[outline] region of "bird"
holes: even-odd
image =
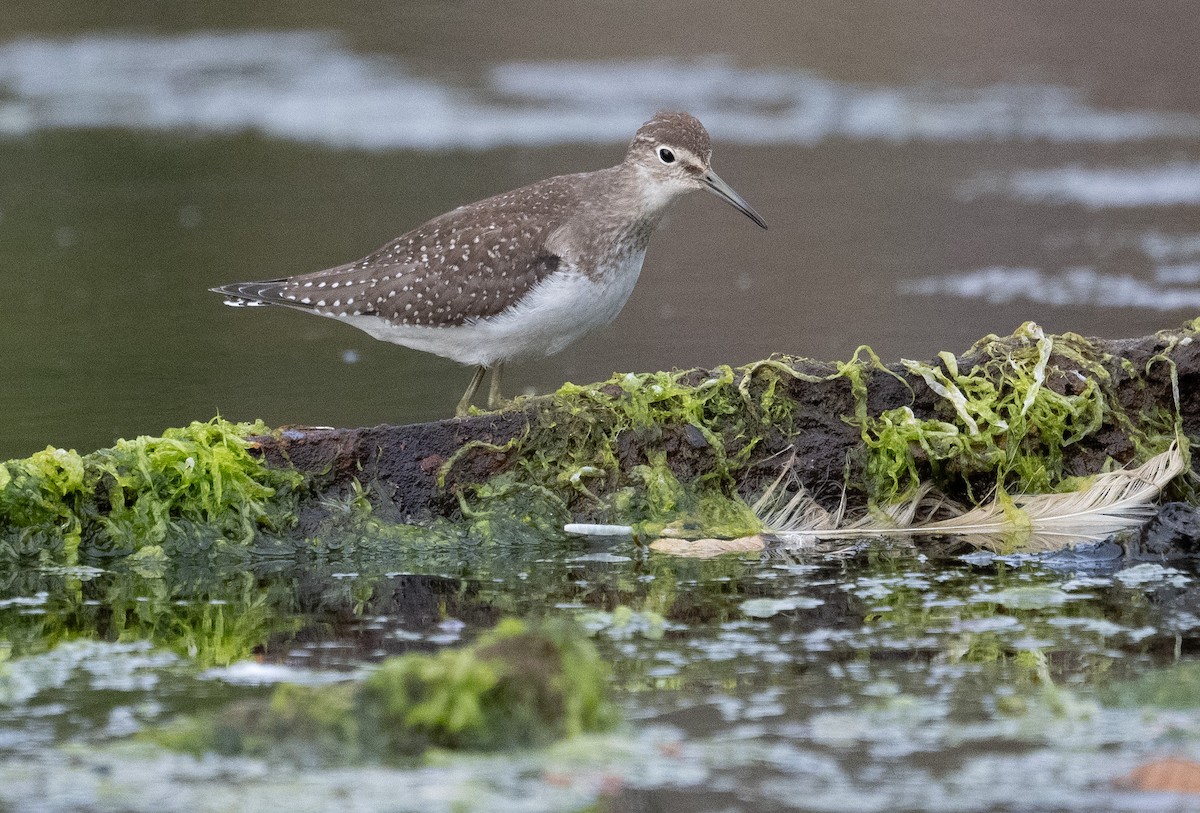
[[[694,190],[707,190],[736,208],[764,230],[768,223],[711,168],[712,140],[702,123],[686,112],[659,111],[637,130],[621,163],[609,168],[548,178],[444,213],[398,237],[362,259],[328,269],[270,280],[234,283],[211,288],[233,306],[282,306],[338,320],[360,329],[376,339],[439,355],[476,368],[454,414],[465,417],[488,369],[492,371],[487,404],[491,410],[503,405],[499,381],[505,363],[554,355],[592,330],[615,320],[638,281],[650,238],[674,202]]]

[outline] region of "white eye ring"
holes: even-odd
[[[661,147],[657,149],[657,154],[662,163],[669,164],[676,162],[676,157],[673,151],[666,147]]]

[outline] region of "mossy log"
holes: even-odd
[[[272,467],[293,466],[308,476],[318,497],[362,485],[378,512],[398,521],[420,523],[470,510],[470,497],[499,476],[549,492],[579,521],[640,521],[651,515],[667,518],[684,498],[678,483],[749,499],[787,465],[813,493],[835,497],[845,489],[861,502],[892,497],[909,486],[906,477],[932,477],[944,490],[966,492],[1015,475],[1015,488],[1053,487],[1058,480],[1138,461],[1153,438],[1181,432],[1200,437],[1200,344],[1195,341],[1197,322],[1182,328],[1136,339],[1088,339],[1072,334],[1049,337],[1029,323],[1008,337],[987,337],[957,358],[945,353],[929,364],[883,364],[865,347],[848,363],[829,363],[781,355],[746,367],[621,376],[590,387],[567,385],[552,395],[520,399],[505,410],[422,424],[351,429],[285,428],[253,439],[258,453]],[[307,500],[300,513],[306,524],[320,518],[321,500]]]

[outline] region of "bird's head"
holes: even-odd
[[[710,164],[712,152],[711,138],[702,124],[687,112],[660,112],[641,126],[633,138],[626,156],[626,163],[634,166],[650,180],[665,202],[695,189],[706,189],[731,204],[762,228],[767,228],[766,222],[726,183],[713,171]]]

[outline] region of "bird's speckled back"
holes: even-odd
[[[265,282],[241,283],[219,289],[228,295],[300,308],[335,318],[375,316],[399,327],[455,327],[496,316],[524,298],[552,273],[568,267],[590,277],[629,268],[627,259],[643,255],[664,210],[660,201],[647,202],[643,187],[647,179],[634,168],[639,162],[654,161],[654,147],[662,143],[685,149],[707,162],[711,154],[711,139],[702,124],[687,113],[659,112],[637,131],[623,164],[596,171],[553,177],[449,211],[397,238],[361,260],[325,270]]]

